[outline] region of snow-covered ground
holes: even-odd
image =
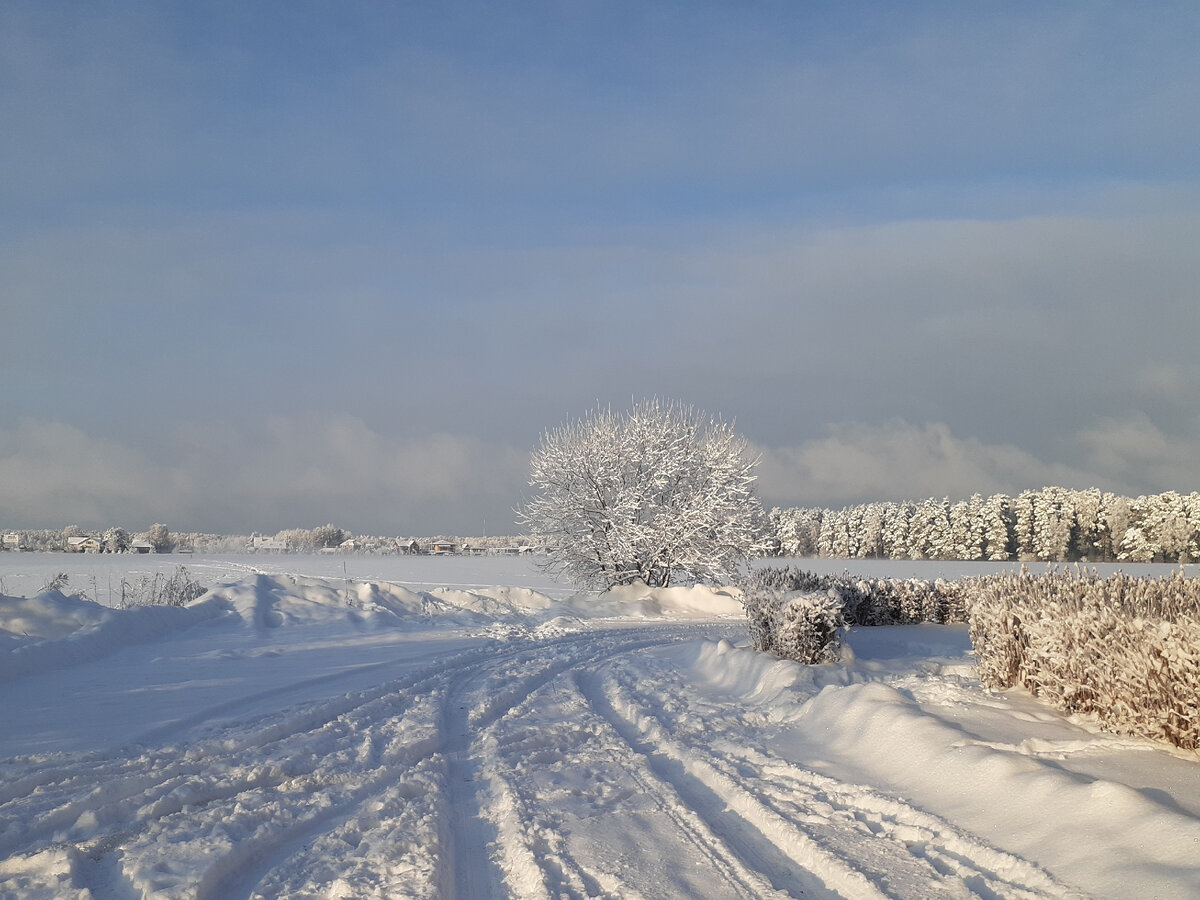
[[[736,596],[709,588],[580,596],[542,577],[525,560],[338,557],[234,557],[223,560],[119,558],[127,569],[69,571],[66,566],[113,565],[107,558],[84,560],[8,553],[0,564],[0,784],[0,897],[720,897],[1194,897],[1200,894],[1200,759],[1149,741],[1099,734],[1086,721],[1065,719],[1027,695],[986,693],[975,681],[965,628],[925,626],[855,630],[843,662],[808,668],[751,652]],[[187,608],[114,610],[59,594],[21,600],[62,570],[70,574],[68,595],[147,566],[181,563],[214,589]]]

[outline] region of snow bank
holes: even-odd
[[[653,588],[638,584],[615,587],[597,595],[578,595],[565,602],[563,606],[578,615],[589,617],[669,618],[674,619],[709,618],[745,615],[737,588],[698,585],[687,587]]]
[[[1142,793],[1134,786],[1073,772],[1052,752],[1043,757],[1032,755],[1027,732],[1014,733],[1005,740],[982,740],[964,731],[959,723],[932,714],[904,691],[878,682],[822,691],[807,704],[796,728],[817,738],[825,758],[837,758],[871,783],[890,785],[917,804],[954,819],[980,835],[1002,835],[1006,848],[1030,859],[1055,859],[1056,873],[1101,896],[1121,896],[1124,886],[1138,884],[1143,896],[1190,898],[1195,885],[1184,885],[1171,872],[1172,862],[1190,857],[1200,845],[1200,821],[1170,804]],[[1077,733],[1066,745],[1077,746]]]
[[[479,588],[475,590],[440,588],[429,591],[415,591],[401,585],[373,582],[359,583],[329,579],[261,574],[253,578],[216,587],[209,594],[221,599],[242,622],[257,629],[318,625],[380,628],[397,627],[418,622],[424,627],[431,625],[467,625],[528,616],[549,608],[554,601],[532,590],[508,587]]]
[[[111,610],[98,604],[77,596],[68,596],[56,590],[43,592],[32,598],[0,596],[0,636],[19,639],[24,638],[41,639],[62,637],[86,627],[93,626],[107,617]]]
[[[260,629],[285,626],[350,624],[356,627],[393,627],[420,620],[423,626],[440,625],[452,626],[521,621],[531,624],[552,620],[605,618],[704,619],[744,615],[737,590],[704,586],[664,588],[651,588],[641,585],[619,587],[600,594],[579,594],[560,602],[531,589],[505,586],[462,588],[441,587],[419,592],[401,585],[375,582],[358,583],[285,575],[259,575],[254,578],[216,587],[209,595],[222,598],[245,623]]]
[[[999,697],[978,685],[966,626],[922,625],[850,629],[847,650],[841,662],[807,667],[725,642],[704,642],[692,660],[692,676],[726,693],[748,722],[782,725],[776,750],[843,781],[882,786],[916,807],[955,822],[1021,858],[1040,862],[1056,875],[1096,896],[1195,897],[1195,886],[1184,877],[1178,861],[1192,859],[1200,842],[1200,820],[1189,807],[1194,792],[1196,757],[1145,740],[1100,734],[1087,721],[1071,720],[1026,695]],[[1178,781],[1178,795],[1167,787]]]
[[[0,597],[0,676],[0,680],[49,669],[65,668],[105,657],[126,647],[159,639],[173,632],[222,615],[226,610],[225,605],[215,598],[203,598],[186,607],[139,607],[126,610],[109,609],[77,596],[66,596],[53,590],[31,598]]]
[[[479,627],[527,629],[570,631],[570,623],[592,618],[703,619],[743,614],[735,591],[701,586],[669,588],[624,587],[598,595],[578,595],[563,603],[529,588],[502,586],[466,589],[443,587],[421,592],[398,584],[296,576],[261,574],[217,586],[184,607],[154,606],[118,610],[54,591],[31,598],[0,597],[0,679],[67,667],[105,657],[131,645],[159,639],[204,621],[224,620],[265,634],[280,628],[317,627],[343,632],[366,629]]]

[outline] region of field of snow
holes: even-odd
[[[0,564],[0,898],[251,897],[809,897],[824,898],[1195,897],[1200,891],[1200,758],[1147,741],[1097,733],[1088,721],[1065,718],[1023,693],[989,694],[975,680],[965,627],[856,629],[842,662],[807,668],[752,652],[735,592],[700,588],[576,595],[520,559],[375,557],[67,557],[61,554],[1,554]],[[105,587],[153,567],[168,574],[180,563],[212,590],[186,608],[107,609]],[[913,575],[902,563],[878,572],[858,563],[822,563],[864,574]],[[35,594],[60,571],[69,575],[64,594]]]

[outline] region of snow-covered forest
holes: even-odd
[[[779,555],[802,557],[1072,562],[1191,562],[1200,560],[1200,494],[1168,492],[1131,498],[1095,489],[1073,490],[1060,487],[1046,487],[1012,496],[1000,493],[986,497],[976,494],[967,500],[931,499],[915,502],[878,502],[833,509],[803,507],[771,510],[769,517]]]

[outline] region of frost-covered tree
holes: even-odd
[[[1033,561],[1037,559],[1036,531],[1036,492],[1027,490],[1020,493],[1013,501],[1015,556],[1022,561]]]
[[[1200,496],[1193,494],[1184,497],[1173,491],[1135,498],[1129,505],[1130,523],[1120,545],[1119,559],[1141,562],[1190,562],[1200,554]]]
[[[578,582],[607,588],[640,580],[651,586],[666,586],[679,579],[698,581],[730,577],[742,560],[762,551],[762,509],[752,490],[756,460],[749,457],[746,444],[727,423],[705,417],[689,406],[656,400],[638,402],[628,414],[600,407],[582,418],[545,433],[531,459],[530,485],[539,493],[517,511],[523,526],[548,549],[548,569]]]
[[[1071,492],[1059,487],[1044,487],[1041,491],[1035,492],[1034,515],[1034,546],[1037,559],[1043,561],[1060,561],[1079,558],[1073,547],[1076,532],[1075,521],[1075,512],[1070,499]]]
[[[977,492],[968,501],[960,501],[952,505],[950,515],[954,559],[963,560],[979,560],[984,558],[984,539],[983,498]]]
[[[105,531],[102,543],[105,552],[112,553],[123,553],[129,549],[131,542],[131,538],[128,532],[124,528],[118,527],[111,527]]]
[[[950,517],[950,502],[948,498],[939,499],[929,498],[916,505],[909,526],[909,557],[913,559],[954,559],[954,551]]]
[[[823,518],[823,510],[819,508],[803,508],[781,509],[777,507],[772,509],[769,515],[771,527],[779,544],[779,553],[784,556],[799,557],[813,556],[817,555],[818,538]]]
[[[988,496],[981,510],[985,558],[994,561],[1013,559],[1015,553],[1013,533],[1015,520],[1011,498],[1007,495],[999,493]]]
[[[909,526],[914,509],[913,504],[903,503],[886,503],[884,506],[881,525],[881,556],[892,559],[903,559],[908,557]]]
[[[1101,525],[1098,531],[1101,552],[1099,558],[1105,560],[1113,560],[1118,559],[1122,542],[1129,527],[1131,515],[1130,509],[1131,503],[1130,498],[1105,492],[1102,496],[1099,512]]]
[[[165,524],[157,523],[151,526],[147,534],[147,540],[152,546],[156,552],[168,552],[171,548],[171,540],[168,528]]]
[[[822,557],[828,558],[845,559],[851,557],[849,525],[849,508],[844,507],[836,511],[832,511],[823,518],[818,544]]]
[[[317,549],[338,547],[347,539],[348,535],[344,530],[331,524],[327,524],[313,529],[311,535],[311,545]]]

